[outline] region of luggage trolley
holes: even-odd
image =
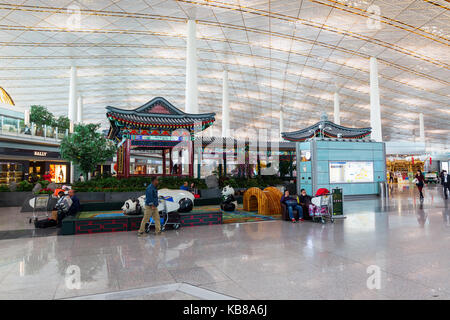
[[[327,195],[316,196],[311,199],[312,206],[310,206],[310,215],[314,223],[319,221],[324,224],[328,220],[333,223],[334,221],[333,214],[333,203],[331,194],[325,194]]]
[[[36,195],[33,200],[35,201],[29,201],[33,203],[32,208],[33,206],[33,216],[29,218],[29,223],[33,222],[32,221],[36,222],[37,221],[39,217],[39,213],[45,213],[46,218],[48,218],[49,217],[48,212],[48,208],[50,197],[50,195],[46,194],[42,194],[40,195]],[[44,214],[41,215],[44,216]]]
[[[160,196],[159,201],[163,203],[163,210],[159,211],[161,228],[161,232],[165,230],[167,225],[169,225],[173,227],[173,229],[178,230],[181,225],[178,212],[174,213],[168,213],[166,199],[165,201],[164,197]],[[148,223],[146,223],[145,232],[149,234],[151,226],[154,226],[154,222],[153,217],[150,217],[150,219]]]

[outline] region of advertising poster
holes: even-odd
[[[373,182],[373,162],[353,161],[336,161],[329,163],[329,169],[330,183],[352,183]]]
[[[50,164],[50,169],[51,181],[57,183],[66,183],[66,178],[67,166],[65,165]]]

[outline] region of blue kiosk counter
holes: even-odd
[[[310,194],[314,194],[319,188],[326,188],[330,191],[334,188],[342,188],[345,197],[357,195],[376,195],[380,193],[380,182],[386,182],[386,167],[385,146],[384,142],[374,142],[368,138],[371,132],[371,128],[348,128],[329,122],[326,115],[322,115],[321,121],[305,129],[288,133],[282,132],[283,139],[296,142],[297,166],[297,194],[303,188]]]

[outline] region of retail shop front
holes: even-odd
[[[12,182],[19,182],[23,180],[35,180],[42,179],[44,174],[47,172],[51,175],[52,182],[59,183],[68,183],[70,178],[70,163],[61,159],[58,148],[37,146],[32,145],[14,146],[2,142],[0,145],[0,184],[8,184]]]

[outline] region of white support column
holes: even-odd
[[[424,122],[423,113],[420,113],[419,116],[419,126],[420,138],[420,142],[425,142],[424,124]]]
[[[28,109],[27,108],[24,112],[24,123],[25,125],[29,125],[30,123],[30,110]]]
[[[197,75],[197,57],[196,34],[196,24],[195,20],[188,20],[187,29],[187,41],[186,64],[186,90],[185,113],[198,113],[198,98]]]
[[[222,106],[222,137],[228,137],[230,134],[230,129],[229,108],[229,100],[228,79],[228,71],[224,69],[223,74],[223,85]]]
[[[372,129],[371,138],[378,142],[382,142],[382,131],[381,121],[380,100],[379,92],[378,73],[377,60],[375,57],[371,57],[370,60],[370,121]]]
[[[74,175],[74,167],[75,169],[73,162],[70,162],[70,177],[69,181],[71,185],[72,184],[75,182]]]
[[[340,93],[336,92],[334,94],[334,123],[340,125],[340,107],[339,94]]]
[[[70,121],[76,122],[77,120],[77,71],[76,67],[71,67],[70,74],[70,81],[69,94],[68,113],[68,117]]]
[[[284,118],[283,111],[282,107],[280,107],[279,122],[280,138],[280,140],[284,140],[283,139],[281,135],[282,132],[284,132]]]
[[[77,105],[77,123],[83,123],[83,98],[80,94],[80,96],[78,96]]]

